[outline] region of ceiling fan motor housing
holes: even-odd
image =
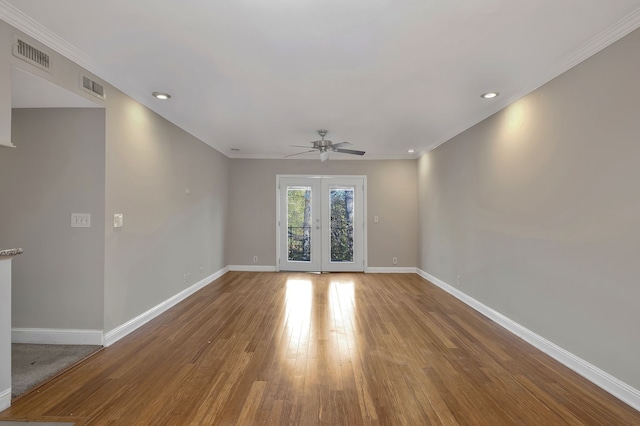
[[[321,129],[316,132],[321,136],[321,140],[312,141],[311,151],[307,151],[295,154],[288,155],[285,157],[289,157],[307,153],[316,150],[320,153],[321,161],[326,161],[329,157],[329,152],[334,152],[357,155],[364,155],[365,151],[360,151],[342,148],[346,145],[352,145],[348,142],[342,142],[334,145],[331,140],[325,140],[325,136],[329,131]],[[291,145],[294,147],[304,148],[304,146]]]
[[[321,153],[322,152],[327,152],[332,146],[332,142],[333,141],[321,139],[323,140],[314,141],[313,144],[313,148],[315,149],[319,149]]]

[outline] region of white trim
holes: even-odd
[[[640,26],[640,7],[633,11],[575,50],[559,61],[555,67],[541,77],[536,78],[509,97],[499,100],[491,111],[480,114],[467,121],[443,137],[430,144],[429,148],[409,158],[416,158],[433,149],[503,108],[519,99],[575,66],[636,29]],[[149,97],[130,85],[125,84],[102,67],[90,56],[39,23],[5,0],[0,0],[0,19],[49,47],[99,77],[103,80],[149,108],[154,109]],[[259,155],[225,154],[229,158],[283,159],[279,156],[269,155]],[[367,158],[344,158],[350,160],[403,159],[406,156],[376,156],[368,155]],[[220,151],[224,152],[224,148],[202,136],[193,135]],[[185,128],[179,120],[170,120],[179,127]]]
[[[104,337],[105,346],[110,346],[140,327],[169,309],[199,290],[203,288],[229,271],[228,266],[201,280],[184,290],[155,306],[147,311],[106,333]]]
[[[92,57],[35,20],[5,0],[0,0],[0,19],[61,55],[93,74],[108,85],[117,89],[148,108],[155,111],[157,105],[154,105],[153,98],[146,93],[141,92],[139,88],[124,81],[118,76],[110,72]],[[221,152],[225,153],[225,148],[204,135],[196,134],[187,130],[188,123],[180,119],[170,119],[156,111],[160,115],[172,123]],[[86,93],[79,90],[78,93]]]
[[[281,179],[295,178],[312,179],[318,179],[321,181],[325,179],[362,179],[362,223],[363,227],[362,256],[362,260],[357,259],[358,263],[362,261],[362,269],[358,268],[355,272],[363,272],[367,270],[368,266],[368,209],[368,179],[367,175],[333,175],[311,174],[276,174],[276,238],[276,271],[285,271],[290,272],[287,268],[283,269],[281,259],[281,231],[280,227],[281,203]],[[325,270],[322,267],[318,269]]]
[[[35,328],[12,328],[11,333],[11,343],[49,344],[74,345],[104,345],[103,330],[71,329],[57,329]]]
[[[367,175],[344,177],[329,176],[321,178],[321,225],[323,231],[321,234],[321,271],[326,272],[364,272],[365,268],[365,261],[367,253],[365,249],[367,242],[367,219],[366,215],[367,195]],[[347,187],[353,187],[354,191],[353,210],[354,210],[353,223],[354,230],[353,241],[353,262],[331,262],[331,244],[330,232],[325,231],[331,229],[331,211],[330,193],[332,185],[343,185]]]
[[[98,65],[91,57],[62,38],[14,6],[4,0],[0,0],[0,19],[4,21],[64,56],[86,69],[91,70],[98,70]]]
[[[524,96],[580,63],[631,32],[640,27],[640,8],[637,8],[574,51],[570,52],[546,73],[542,77],[538,77],[514,92],[512,96],[498,100],[493,110],[478,115],[463,123],[454,130],[430,144],[429,148],[410,158],[416,158],[433,149]],[[148,94],[142,93],[136,88],[123,82],[118,76],[111,75],[105,68],[100,66],[93,58],[36,21],[5,0],[0,0],[0,20],[4,21],[74,62],[142,104],[153,110],[154,106]],[[249,156],[223,154],[231,158],[244,158],[267,159],[272,158],[283,159],[272,155],[261,155]],[[192,134],[221,152],[226,150],[204,135]],[[348,158],[348,160],[403,159],[398,156],[379,156],[367,155],[367,158]],[[182,129],[189,127],[181,120],[169,120]]]
[[[595,366],[512,320],[457,289],[424,271],[417,269],[418,275],[444,290],[477,311],[564,365],[640,412],[640,391],[634,388]]]
[[[331,156],[329,161],[360,161],[383,160],[412,160],[417,158],[417,154],[407,154],[397,153],[385,155],[367,153],[366,156],[354,156],[350,155],[340,156]],[[262,159],[295,160],[295,158],[285,158],[281,155],[273,154],[247,154],[236,152],[232,152],[228,154],[224,153],[230,158],[235,159],[242,159],[251,160]],[[298,156],[298,159],[305,160],[315,160],[319,161],[318,153],[309,153]]]
[[[417,269],[414,267],[367,267],[364,272],[367,273],[417,273]]]
[[[550,67],[548,72],[539,74],[528,84],[523,85],[521,89],[515,91],[512,96],[499,99],[492,110],[483,112],[459,125],[456,129],[432,143],[428,148],[418,153],[418,157],[444,143],[478,123],[482,121],[557,77],[625,36],[640,27],[640,7],[633,11],[588,41],[584,45],[569,53],[554,66]]]
[[[230,271],[235,271],[256,272],[276,272],[276,266],[270,265],[229,265],[228,267]]]
[[[8,388],[0,393],[0,411],[2,411],[10,407],[11,403],[11,388]]]

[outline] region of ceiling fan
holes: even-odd
[[[348,142],[343,142],[335,144],[329,140],[325,140],[325,137],[329,130],[321,130],[316,131],[321,136],[321,140],[311,141],[312,147],[291,145],[292,147],[307,148],[311,148],[310,150],[285,156],[285,158],[317,151],[319,152],[321,161],[325,161],[329,159],[329,153],[334,152],[357,155],[363,156],[366,152],[362,151],[342,148],[347,145],[352,145]]]

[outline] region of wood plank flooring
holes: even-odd
[[[0,413],[0,419],[16,419],[72,421],[85,425],[283,425],[547,425],[566,424],[609,425],[640,424],[640,414],[415,274],[327,274],[231,272],[151,322],[62,375],[14,401],[12,408]]]

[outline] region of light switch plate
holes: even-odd
[[[87,213],[72,213],[71,216],[71,227],[90,227],[91,225],[91,215]]]
[[[123,227],[123,214],[114,214],[114,228],[118,228]]]

